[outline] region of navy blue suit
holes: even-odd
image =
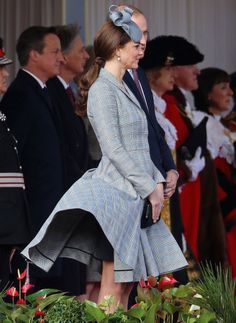
[[[60,130],[61,141],[63,149],[63,162],[65,177],[65,191],[69,189],[71,185],[83,175],[88,169],[90,165],[90,158],[89,154],[88,145],[87,135],[83,119],[75,114],[74,108],[64,87],[61,81],[56,77],[55,77],[47,81],[47,85],[52,103],[54,108],[57,112],[58,117],[61,131]]]
[[[166,172],[172,169],[176,169],[171,152],[165,140],[164,136],[164,132],[158,123],[156,119],[154,108],[153,96],[151,91],[150,86],[145,74],[141,68],[138,68],[138,76],[144,92],[147,105],[144,101],[135,83],[129,72],[126,72],[124,76],[124,80],[130,89],[134,94],[138,100],[142,108],[146,114],[148,123],[148,132],[149,130],[148,138],[150,149],[150,153],[152,161],[162,174],[166,178]],[[148,109],[146,108],[148,104]]]
[[[26,194],[28,199],[30,216],[34,231],[37,232],[49,215],[64,192],[64,186],[62,156],[60,139],[57,118],[49,99],[42,89],[37,81],[29,74],[20,69],[15,79],[9,87],[1,102],[1,110],[6,114],[9,126],[18,141],[18,149],[25,179],[26,189]]]
[[[73,105],[61,81],[56,77],[55,77],[47,81],[47,86],[53,107],[56,112],[62,147],[63,156],[64,178],[65,188],[64,193],[77,180],[82,176],[89,167],[90,160],[89,156],[87,136],[85,126],[82,118],[76,115],[74,109]],[[85,293],[86,271],[86,266],[72,259],[65,258],[63,259],[58,259],[53,267],[61,265],[63,274],[60,276],[60,280],[55,282],[53,287],[58,288],[64,291],[68,291],[75,295]]]

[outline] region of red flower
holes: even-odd
[[[136,308],[141,305],[138,303],[134,304],[131,308],[134,309],[132,308]]]
[[[10,296],[15,297],[19,296],[19,294],[15,287],[13,287],[9,288],[7,291],[6,289],[6,294]]]
[[[22,293],[26,294],[28,290],[32,288],[33,286],[34,288],[34,285],[27,283],[23,285],[21,289],[22,289]]]
[[[157,285],[157,278],[153,276],[149,276],[148,278],[148,282],[149,286],[154,287]]]
[[[35,316],[44,316],[45,314],[45,312],[40,310],[38,310],[35,312]]]
[[[27,273],[27,269],[25,269],[21,274],[18,268],[18,272],[17,270],[18,274],[17,280],[18,279],[19,280],[21,280],[25,278]]]
[[[165,276],[161,278],[159,282],[158,287],[159,290],[163,290],[169,288],[177,282],[173,277],[172,277]]]
[[[143,278],[139,281],[140,288],[141,287],[142,288],[146,288],[150,289],[152,287],[149,282],[150,281],[145,282]]]
[[[146,288],[146,284],[143,278],[141,278],[141,280],[139,282],[140,287],[142,288]]]
[[[18,304],[26,304],[25,300],[24,299],[20,299],[15,303]]]

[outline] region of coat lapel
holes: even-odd
[[[142,109],[139,102],[135,96],[129,88],[125,83],[124,81],[120,82],[110,73],[103,68],[100,72],[100,77],[102,77],[104,78],[121,90],[139,109]]]
[[[141,96],[133,79],[128,71],[127,71],[124,76],[124,82],[125,82],[132,93],[136,100],[138,100],[139,104],[146,114],[148,115],[148,112],[146,104]]]
[[[53,108],[50,99],[48,92],[47,94],[47,89],[46,91],[42,89],[38,82],[29,74],[23,70],[19,70],[18,75],[18,76],[22,83],[23,82],[27,82],[32,87],[33,87],[37,95],[38,95],[43,99],[46,104],[47,108],[49,109],[52,114],[53,112]]]

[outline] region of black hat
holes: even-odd
[[[6,57],[3,47],[3,41],[1,37],[0,39],[0,67],[6,65],[8,65],[12,63],[12,60]]]
[[[185,38],[178,36],[159,36],[146,43],[147,44],[144,58],[140,62],[140,66],[145,69],[150,69],[156,67],[170,66],[183,65],[192,65],[198,63],[202,61],[204,57],[199,51],[196,46],[189,42]]]
[[[174,54],[171,47],[171,42],[170,40],[172,36],[159,36],[147,42],[147,44],[144,58],[140,60],[139,65],[144,69],[151,69],[155,67],[161,67],[165,66],[176,65],[175,63],[175,59]]]
[[[175,65],[194,65],[203,61],[204,57],[204,56],[198,49],[195,45],[191,43],[183,37],[177,36],[171,36],[171,41],[172,45],[171,45],[175,55]]]

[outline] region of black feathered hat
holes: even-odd
[[[173,50],[175,54],[175,65],[194,65],[203,61],[204,57],[204,56],[193,43],[191,43],[183,37],[177,36],[170,36],[171,38],[171,45]]]
[[[144,69],[151,69],[155,67],[159,67],[166,66],[175,65],[175,59],[171,46],[170,36],[159,36],[147,42],[147,44],[144,58],[140,60],[139,65]]]
[[[189,42],[185,38],[178,36],[159,36],[147,42],[147,44],[144,58],[140,62],[140,66],[145,69],[151,69],[157,67],[169,66],[184,65],[193,65],[198,63],[202,61],[204,57],[199,51],[196,46]]]

